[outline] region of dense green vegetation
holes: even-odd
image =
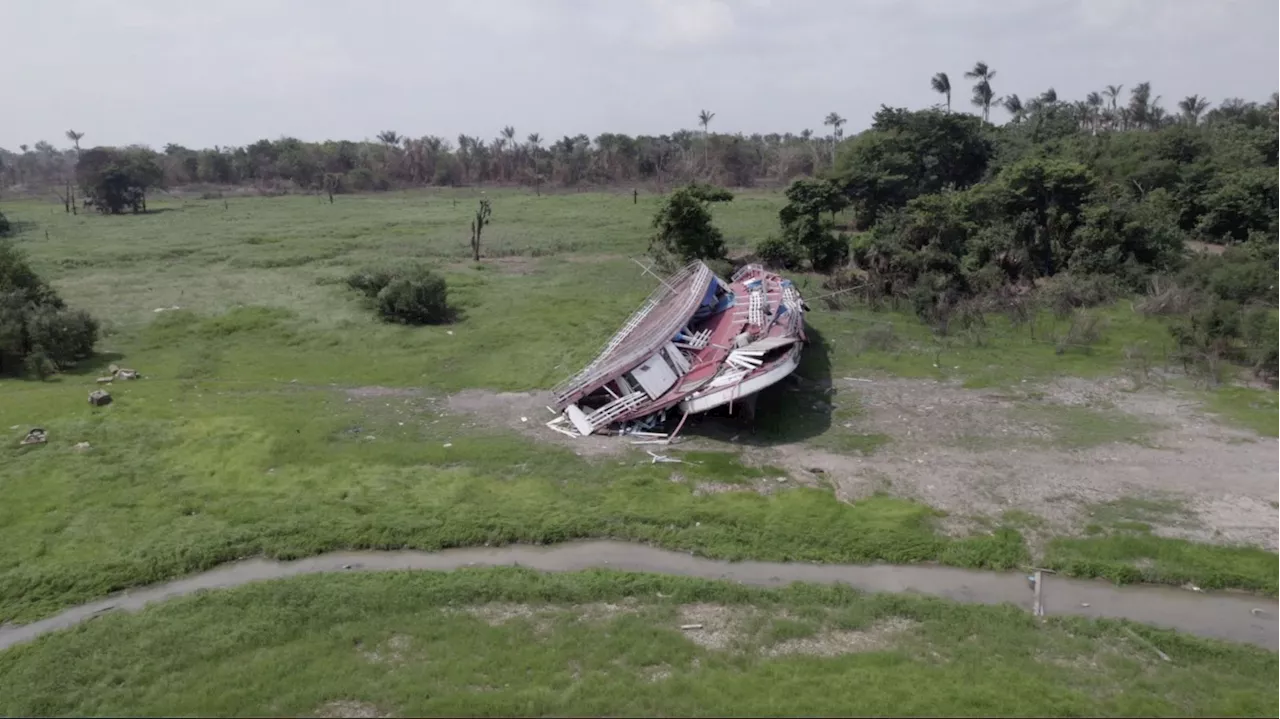
[[[0,239],[0,375],[22,373],[44,377],[91,355],[100,326],[86,311],[69,309],[55,290],[32,270],[26,258],[8,241]]]
[[[0,713],[13,716],[85,715],[415,715],[840,716],[872,715],[1023,716],[1258,716],[1275,712],[1277,655],[1261,649],[1202,640],[1138,625],[1053,618],[1043,622],[1014,607],[967,606],[910,596],[864,595],[847,589],[797,584],[782,590],[759,590],[722,582],[606,572],[546,575],[520,570],[489,570],[310,576],[174,600],[136,614],[107,614],[82,627],[0,653]],[[681,623],[704,622],[706,631],[680,631]]]

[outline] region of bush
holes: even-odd
[[[99,331],[98,323],[84,311],[67,309],[56,293],[33,272],[23,256],[8,243],[0,242],[0,373],[26,372],[42,377],[90,355]]]
[[[661,262],[670,263],[675,259],[687,261],[694,259],[719,259],[725,257],[726,249],[722,232],[711,223],[710,203],[729,201],[733,198],[732,194],[723,189],[695,183],[674,191],[661,206],[652,221],[656,232],[650,243],[650,253]]]
[[[449,318],[446,283],[444,279],[433,273],[427,272],[410,277],[396,277],[377,294],[378,311],[385,319],[410,324],[432,324],[446,322]]]
[[[733,275],[736,269],[732,263],[724,259],[711,259],[704,262],[712,272],[726,281]]]
[[[791,241],[774,236],[770,236],[757,245],[756,253],[761,262],[769,268],[781,270],[793,270],[799,267],[802,259],[801,248]]]
[[[11,231],[11,225],[3,212],[0,212],[0,236],[3,236],[7,234]]]
[[[445,323],[451,320],[453,314],[447,300],[447,285],[444,279],[426,267],[410,266],[405,268],[367,268],[353,273],[346,278],[347,285],[363,294],[372,301],[379,315],[385,320],[414,325]]]
[[[1063,274],[1055,277],[1044,285],[1039,293],[1042,300],[1058,317],[1066,317],[1076,309],[1093,307],[1112,303],[1124,294],[1124,288],[1115,277],[1107,275],[1075,275]]]
[[[396,270],[385,268],[367,268],[354,272],[344,280],[348,286],[370,298],[376,297],[396,276]]]

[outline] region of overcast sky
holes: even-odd
[[[286,135],[309,140],[370,138],[381,130],[455,138],[460,131],[490,139],[506,124],[550,138],[583,132],[663,133],[695,126],[700,108],[716,112],[712,130],[724,132],[823,131],[822,118],[833,110],[850,119],[846,134],[864,128],[879,104],[920,108],[939,100],[928,88],[931,74],[945,70],[953,80],[955,107],[968,109],[969,89],[962,73],[980,59],[995,69],[994,92],[1028,97],[1053,86],[1061,98],[1076,99],[1104,85],[1150,81],[1168,109],[1187,94],[1265,100],[1280,84],[1280,11],[1275,0],[318,0],[0,0],[0,39],[6,60],[0,74],[0,148],[46,139],[62,147],[69,127],[87,133],[83,144],[234,145]]]

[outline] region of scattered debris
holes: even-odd
[[[1081,607],[1087,608],[1091,606],[1090,605],[1089,603],[1081,603]]]
[[[846,381],[861,382],[869,383],[873,381],[872,379],[860,378],[846,377],[842,379]]]
[[[115,371],[114,375],[115,379],[124,380],[132,380],[140,378],[139,374],[136,370],[130,369],[124,369],[122,368]]]
[[[1262,610],[1257,608],[1253,608],[1250,610],[1252,615],[1257,616],[1265,616],[1265,612]]]
[[[174,305],[176,306],[155,308],[153,312],[157,313],[161,313],[167,311],[172,311],[179,310],[181,307]]]
[[[656,454],[651,451],[646,452],[652,457],[652,463],[684,463],[684,460],[677,458]]]
[[[452,443],[445,443],[441,446],[443,446],[443,448],[449,448],[453,446]]]
[[[699,630],[704,628],[704,625],[700,623],[690,624],[681,625],[681,630]]]
[[[73,448],[78,451],[86,451],[92,448],[90,444],[91,443],[82,441],[74,445]]]
[[[111,394],[103,390],[96,390],[88,394],[88,403],[93,406],[104,406],[112,402]]]
[[[95,381],[99,384],[111,383],[115,378],[114,376],[105,376],[103,377],[98,377]]]
[[[763,389],[784,379],[796,369],[805,337],[803,319],[806,308],[795,284],[755,264],[744,265],[727,281],[715,275],[705,263],[697,260],[665,279],[644,268],[662,283],[589,365],[554,389],[554,403],[547,408],[559,418],[547,427],[570,436],[607,434],[673,441],[689,415],[747,400]],[[682,412],[680,423],[670,434],[661,431],[673,406]]]
[[[21,446],[33,445],[38,444],[43,444],[47,442],[47,432],[42,428],[33,428],[28,432],[20,442]]]

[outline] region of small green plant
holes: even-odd
[[[481,199],[474,218],[471,223],[471,238],[470,243],[473,254],[473,259],[476,263],[480,261],[481,238],[484,227],[490,223],[491,214],[492,214],[490,201],[487,199]]]

